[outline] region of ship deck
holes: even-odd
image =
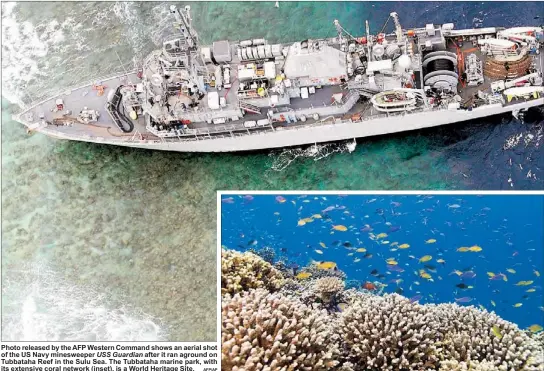
[[[48,130],[54,130],[69,136],[80,137],[98,137],[107,138],[128,139],[134,137],[134,133],[140,133],[145,139],[159,139],[152,134],[146,131],[144,119],[140,117],[136,120],[131,120],[134,124],[135,130],[131,133],[124,133],[115,125],[105,107],[108,93],[111,89],[115,89],[119,86],[134,83],[138,80],[136,73],[130,73],[121,75],[116,77],[99,79],[96,81],[106,86],[104,94],[100,96],[97,91],[92,88],[93,84],[88,84],[71,89],[67,89],[51,98],[41,102],[24,111],[19,115],[21,121],[31,127],[31,124],[40,121],[40,116],[43,116],[46,121],[50,123]],[[75,117],[86,107],[89,109],[98,111],[100,115],[97,122],[89,124],[84,124],[75,122],[70,125],[59,125],[53,124],[55,119],[62,119],[65,112],[70,111],[69,117]],[[63,111],[53,112],[56,107],[55,101],[59,98],[63,100]]]
[[[506,79],[504,78],[494,78],[487,76],[484,72],[484,81],[482,84],[475,86],[465,86],[460,82],[458,85],[458,93],[462,99],[463,102],[470,102],[474,100],[478,93],[478,91],[489,93],[491,92],[491,83],[497,81]],[[488,58],[479,48],[474,46],[471,41],[465,41],[460,49],[465,59],[469,54],[475,54],[485,67],[486,59]],[[535,61],[537,70],[544,73],[544,48],[541,47],[539,55],[532,57]],[[447,45],[448,46],[447,50],[454,53],[457,53],[457,49],[452,43],[448,42]],[[511,102],[505,102],[505,105],[515,104],[515,101]]]
[[[109,91],[120,85],[139,83],[136,71],[132,72],[94,80],[107,86],[104,94],[99,96],[90,83],[64,91],[35,105],[18,115],[16,119],[31,128],[36,127],[36,123],[40,121],[39,116],[43,115],[46,121],[52,123],[54,119],[62,117],[62,112],[53,112],[56,98],[62,98],[64,102],[64,111],[68,110],[72,112],[71,116],[75,117],[85,107],[99,111],[100,115],[99,121],[91,124],[74,123],[70,126],[60,126],[50,125],[45,128],[36,128],[40,132],[62,138],[81,140],[93,138],[103,142],[117,143],[134,141],[141,142],[164,142],[197,140],[248,135],[267,131],[296,129],[303,126],[322,125],[328,122],[334,116],[322,117],[315,121],[310,115],[305,122],[300,121],[291,123],[277,122],[263,127],[245,128],[244,122],[266,118],[267,107],[261,108],[261,114],[247,113],[239,120],[221,124],[212,124],[205,122],[194,122],[189,125],[189,130],[184,130],[182,134],[168,138],[160,138],[147,131],[143,116],[133,121],[136,130],[130,133],[123,133],[113,122],[105,107]],[[295,112],[312,107],[332,106],[332,95],[341,92],[349,92],[338,85],[320,87],[306,99],[292,97],[290,104],[275,108],[283,112]],[[335,115],[333,121],[349,121],[352,116],[361,116],[358,123],[390,115],[375,110],[369,102],[360,100],[347,111],[340,115]],[[239,59],[233,52],[232,71],[232,87],[218,92],[222,96],[226,97],[227,105],[238,105],[237,89],[239,82],[236,75]],[[464,87],[459,83],[458,92],[463,101],[470,101],[479,90],[488,90],[493,79],[484,76],[484,84],[473,87]],[[544,51],[536,57],[537,68],[542,72],[544,65]],[[172,96],[169,104],[173,106],[180,102],[185,102],[184,97]],[[460,50],[465,53],[474,47],[471,42],[466,41]],[[478,50],[472,50],[484,63],[486,57]],[[208,109],[206,96],[203,98],[202,110]],[[520,102],[515,99],[505,105],[513,105]],[[449,44],[449,50],[456,53],[456,48]],[[422,111],[418,108],[411,113]]]

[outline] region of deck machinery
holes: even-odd
[[[118,79],[117,85],[97,101],[105,106],[96,108],[96,115],[88,115],[84,122],[73,117],[65,111],[45,109],[48,102],[33,107],[17,117],[31,129],[51,133],[52,119],[62,118],[63,125],[54,127],[58,137],[81,140],[81,132],[105,142],[114,137],[116,142],[124,141],[144,147],[146,143],[177,143],[235,137],[244,149],[242,137],[257,134],[268,135],[301,127],[318,129],[331,124],[362,122],[401,114],[410,116],[437,111],[456,112],[460,118],[444,119],[444,123],[466,120],[464,112],[486,106],[501,105],[496,113],[519,110],[505,106],[535,100],[521,109],[541,105],[543,58],[541,53],[544,41],[542,27],[491,28],[456,30],[452,23],[440,25],[428,24],[424,27],[406,30],[402,28],[397,13],[392,12],[379,33],[372,34],[367,20],[365,36],[354,37],[335,19],[336,37],[325,39],[309,39],[287,44],[274,44],[262,39],[235,41],[221,40],[202,46],[194,28],[189,5],[179,9],[173,4],[171,10],[178,36],[164,42],[162,48],[151,53],[143,62],[141,69]],[[90,124],[99,127],[109,126],[107,134],[90,133],[82,126]],[[54,97],[69,109],[73,96]],[[277,147],[293,143],[281,141],[267,146]],[[410,125],[383,132],[411,130]],[[393,24],[393,32],[385,33],[390,19]],[[321,133],[311,142],[326,141]],[[362,129],[352,137],[367,135]],[[76,108],[85,103],[78,98]],[[368,135],[381,134],[373,130]],[[100,115],[104,108],[109,114]],[[264,143],[256,147],[268,148]],[[246,149],[255,149],[255,143]]]

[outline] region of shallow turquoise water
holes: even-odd
[[[280,156],[276,153],[220,154],[199,155],[135,150],[90,144],[62,142],[39,135],[27,136],[20,125],[10,120],[10,106],[2,99],[2,227],[3,277],[10,285],[4,308],[13,314],[25,304],[26,295],[40,279],[32,267],[46,265],[59,286],[96,289],[106,296],[99,304],[112,311],[124,304],[138,327],[148,314],[162,328],[156,336],[177,340],[215,340],[215,261],[215,191],[219,189],[520,189],[542,189],[542,119],[536,115],[526,125],[503,117],[484,122],[361,141],[353,153],[334,154],[319,161],[300,157],[280,173],[271,169]],[[163,16],[169,11],[165,3],[100,3],[51,2],[45,3],[21,3],[13,7],[3,3],[3,26],[2,95],[13,101],[36,99],[51,92],[107,73],[120,62],[137,61],[157,47],[171,24]],[[202,39],[265,37],[273,42],[334,35],[333,19],[337,18],[351,33],[361,33],[365,18],[371,18],[373,29],[378,29],[392,9],[396,9],[405,28],[427,22],[457,21],[460,28],[500,22],[511,25],[539,22],[532,17],[543,10],[544,3],[525,3],[515,12],[508,11],[509,4],[451,3],[281,3],[278,10],[270,3],[193,3],[193,16]],[[48,303],[51,293],[38,287],[35,299]],[[22,319],[11,315],[9,324],[15,327]],[[514,138],[515,144],[506,146],[507,140]],[[530,169],[536,178],[526,176]],[[514,187],[506,180],[511,176]]]

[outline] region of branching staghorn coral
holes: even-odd
[[[266,262],[261,258],[252,253],[242,253],[232,250],[223,249],[221,263],[221,291],[222,295],[228,293],[233,294],[255,288],[265,288],[272,292],[278,290],[283,284],[284,279],[282,274],[270,264]]]
[[[316,293],[321,299],[325,303],[330,303],[334,296],[345,289],[345,284],[340,278],[336,277],[326,277],[318,279],[314,282],[313,288]]]
[[[399,295],[393,294],[381,297],[368,294],[359,296],[342,315],[339,328],[346,351],[345,358],[358,366],[371,370],[437,370],[445,370],[455,362],[460,371],[465,367],[480,367],[473,369],[488,370],[491,364],[494,370],[544,370],[544,357],[538,344],[515,325],[503,320],[494,314],[471,307],[462,307],[455,304],[425,305],[416,304]],[[500,340],[491,330],[494,325],[502,331]]]
[[[338,337],[334,335],[334,326],[327,317],[326,312],[318,312],[292,298],[288,298],[279,293],[272,294],[261,288],[232,296],[227,294],[222,299],[222,371],[281,370],[318,371],[333,370],[339,363]]]
[[[472,306],[465,307],[454,304],[440,304],[438,305],[426,305],[429,311],[434,312],[436,320],[442,328],[446,329],[443,344],[445,358],[462,362],[478,361],[482,363],[486,362],[494,364],[494,370],[502,371],[519,370],[529,371],[534,370],[544,370],[544,355],[540,346],[537,341],[521,330],[516,325],[501,318],[494,313],[480,310]],[[492,330],[494,326],[499,330],[500,336],[495,335]]]
[[[439,324],[432,320],[433,313],[425,310],[423,306],[411,304],[408,299],[395,294],[382,297],[369,294],[359,296],[342,315],[339,329],[346,352],[346,359],[364,369],[373,370],[399,370],[403,369],[416,370],[436,369],[439,363],[440,348],[436,343],[440,338],[440,329]]]
[[[447,361],[443,361],[441,362],[439,371],[492,371],[497,370],[492,362],[485,361],[479,362],[478,361],[460,362],[456,360],[449,360]]]

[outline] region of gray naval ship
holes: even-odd
[[[189,6],[181,8],[170,6],[177,36],[164,42],[162,48],[151,53],[137,68],[112,76],[99,78],[86,85],[65,89],[62,93],[24,109],[15,119],[25,125],[29,133],[38,132],[55,138],[171,151],[210,152],[257,150],[345,140],[408,131],[471,120],[510,112],[519,118],[531,107],[543,106],[544,34],[542,27],[455,29],[454,24],[426,24],[423,28],[402,29],[397,13],[391,13],[380,33],[372,34],[367,20],[365,36],[353,36],[335,20],[336,38],[312,39],[283,44],[272,44],[263,39],[233,41],[223,40],[202,46],[194,28]],[[383,33],[389,27],[393,32]]]

